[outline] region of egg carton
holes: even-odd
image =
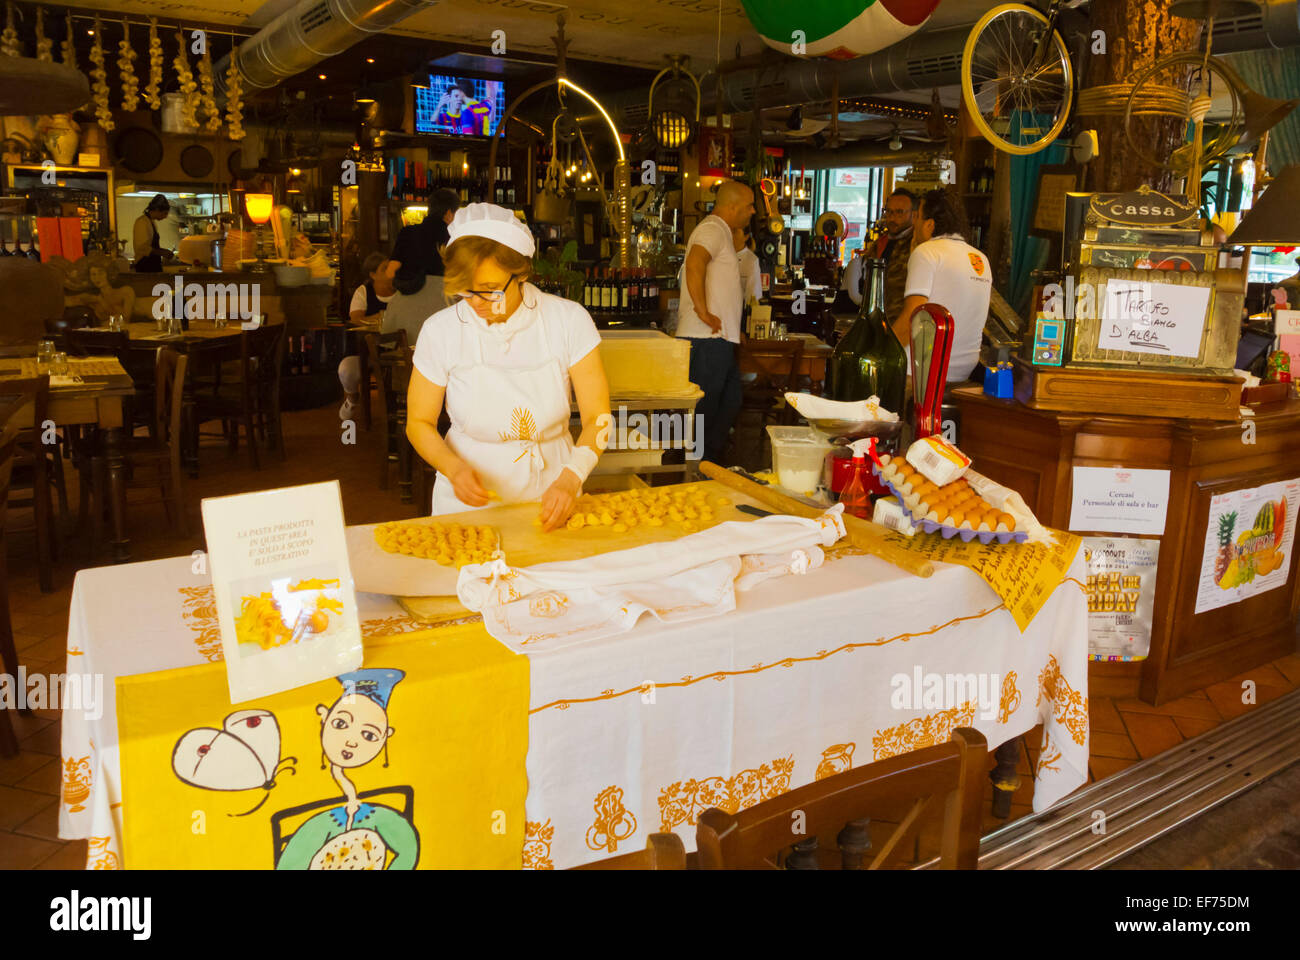
[[[1026,542],[1029,534],[1024,531],[983,531],[972,529],[965,529],[915,516],[908,507],[905,501],[905,495],[883,476],[878,465],[872,463],[872,472],[898,501],[904,514],[917,529],[925,533],[939,532],[944,539],[950,539],[954,536],[959,536],[964,543],[978,538],[981,543],[987,545],[996,541],[1000,544]]]

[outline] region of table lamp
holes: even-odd
[[[274,204],[272,194],[261,194],[249,193],[244,195],[247,215],[257,227],[256,255],[257,261],[253,271],[259,273],[266,272],[267,268],[265,262],[263,244],[263,227],[269,220],[272,214]]]
[[[1297,205],[1300,201],[1300,165],[1290,165],[1271,181],[1252,206],[1243,216],[1240,223],[1227,240],[1228,244],[1244,246],[1291,246],[1300,244],[1300,219],[1296,215]]]

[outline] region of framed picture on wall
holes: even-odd
[[[1081,169],[1072,164],[1056,165],[1043,165],[1039,171],[1037,189],[1028,232],[1030,236],[1048,239],[1061,239],[1065,226],[1065,194],[1077,191],[1081,173]]]

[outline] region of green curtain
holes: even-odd
[[[1011,195],[1010,225],[1012,240],[1010,289],[1006,292],[1008,303],[1024,317],[1030,304],[1034,282],[1031,272],[1044,266],[1049,247],[1046,240],[1029,236],[1028,232],[1037,191],[1039,171],[1042,166],[1063,163],[1067,154],[1067,146],[1058,140],[1044,150],[1023,156],[1011,156],[1010,161]],[[1012,116],[1013,131],[1019,132],[1020,118],[1018,113]],[[1037,118],[1032,122],[1036,124],[1047,122],[1046,118]]]
[[[1300,98],[1300,50],[1294,47],[1224,55],[1224,57],[1240,75],[1247,85],[1257,92],[1279,99]],[[1300,163],[1300,108],[1270,130],[1267,159],[1268,167],[1276,174],[1286,166]]]

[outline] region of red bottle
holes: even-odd
[[[845,512],[862,519],[868,519],[873,505],[867,488],[866,465],[866,457],[868,453],[874,461],[876,456],[875,450],[876,438],[870,437],[855,441],[851,444],[854,454],[852,459],[853,469],[851,478],[840,495],[839,502],[844,505]]]

